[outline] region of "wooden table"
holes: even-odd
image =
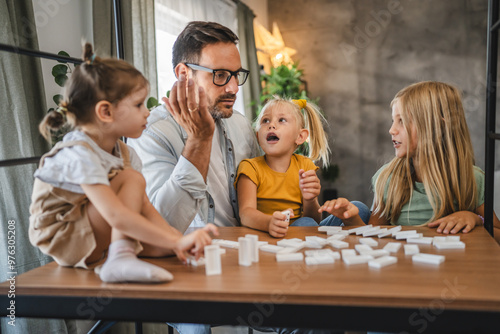
[[[500,247],[483,228],[476,228],[472,233],[459,235],[466,245],[466,250],[438,250],[432,246],[420,245],[420,252],[441,254],[446,256],[445,262],[438,266],[413,263],[410,256],[405,256],[402,246],[397,254],[398,263],[378,270],[370,268],[365,264],[348,266],[340,260],[330,265],[308,266],[303,262],[276,263],[275,254],[260,252],[260,262],[248,267],[238,266],[238,250],[228,249],[222,257],[222,275],[206,276],[204,267],[185,266],[175,258],[147,259],[173,273],[174,281],[163,284],[105,284],[90,270],[59,267],[54,262],[15,277],[15,299],[8,298],[9,282],[0,283],[0,316],[9,315],[7,308],[11,300],[15,300],[15,317],[33,317],[118,320],[153,322],[190,322],[250,326],[275,326],[361,330],[424,332],[445,332],[454,331],[475,333],[500,331]],[[260,240],[274,244],[278,241],[265,233],[241,227],[221,228],[219,238],[232,240],[249,233],[258,235]],[[286,238],[302,238],[309,235],[327,236],[313,227],[292,227]],[[426,236],[436,236],[435,229],[415,228]],[[346,239],[352,249],[360,237],[351,235]],[[395,240],[391,238],[379,239],[379,248]]]

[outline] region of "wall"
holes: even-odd
[[[92,43],[93,39],[92,24],[92,1],[70,0],[33,0],[33,8],[35,15],[35,22],[37,30],[39,46],[39,50],[58,54],[61,50],[65,51],[75,58],[81,58],[82,50],[82,40],[87,41]],[[62,90],[55,82],[51,72],[54,65],[59,64],[55,61],[42,59],[41,61],[47,106],[47,109],[51,107],[55,107],[52,97],[56,94],[61,94]],[[73,68],[72,64],[69,68]]]
[[[463,90],[467,121],[471,132],[477,165],[484,168],[485,93],[487,0],[447,1],[376,0],[372,1],[325,0],[268,0],[268,15],[271,23],[277,21],[286,45],[299,50],[293,58],[299,60],[307,81],[310,97],[320,97],[320,105],[324,108],[330,127],[330,133],[334,162],[340,165],[340,179],[334,183],[340,196],[363,201],[371,205],[372,198],[370,187],[371,177],[383,163],[391,159],[394,155],[391,139],[388,133],[391,121],[390,101],[399,90],[410,83],[425,80],[438,80],[454,84]],[[498,143],[496,156],[500,156],[500,147]],[[500,169],[500,159],[496,159],[497,169]]]

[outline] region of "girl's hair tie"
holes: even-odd
[[[95,60],[96,56],[95,54],[92,54],[87,61],[87,64],[93,64],[94,60]]]
[[[297,100],[293,99],[292,102],[299,106],[301,109],[306,107],[307,103],[308,102],[304,99],[299,99]]]
[[[62,106],[58,106],[55,111],[58,113],[59,113],[64,116],[66,116],[66,114],[68,111],[68,109],[66,107]]]

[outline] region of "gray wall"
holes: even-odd
[[[388,131],[391,123],[390,101],[399,90],[411,83],[424,80],[436,80],[451,83],[463,90],[464,103],[476,157],[476,164],[484,169],[486,53],[487,0],[454,1],[406,0],[397,1],[389,0],[357,1],[339,0],[268,0],[270,24],[277,22],[286,45],[298,50],[294,58],[304,70],[310,97],[320,97],[319,105],[324,109],[330,128],[330,140],[333,150],[333,162],[340,165],[340,178],[333,184],[323,182],[323,188],[332,186],[338,189],[339,196],[361,200],[370,205],[373,197],[370,188],[371,177],[381,165],[395,156]],[[496,157],[500,156],[500,143],[498,143]],[[500,166],[500,159],[496,160],[498,170]]]

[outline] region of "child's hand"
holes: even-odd
[[[338,198],[338,199],[327,201],[320,207],[319,212],[323,212],[325,211],[343,220],[351,218],[359,214],[359,209],[348,200],[345,198]]]
[[[204,228],[198,229],[191,233],[182,237],[178,240],[177,245],[174,249],[177,256],[182,262],[186,263],[186,251],[193,255],[198,259],[202,255],[204,251],[204,247],[211,244],[211,238],[209,232],[213,233],[215,235],[219,235],[218,230],[216,226],[209,223]]]
[[[469,211],[458,211],[437,220],[428,224],[430,228],[437,227],[436,232],[446,234],[455,234],[461,231],[463,233],[467,233],[474,229],[477,224],[480,223],[480,219],[477,214]]]
[[[313,170],[305,171],[301,168],[299,171],[299,186],[302,193],[303,200],[306,201],[314,200],[319,196],[321,188],[320,181],[315,171]]]
[[[287,216],[283,212],[277,211],[275,211],[272,216],[270,221],[268,230],[270,235],[276,238],[281,238],[285,236],[287,232],[289,224],[290,223],[286,221]],[[289,209],[290,213],[290,217],[294,217],[293,210]]]

